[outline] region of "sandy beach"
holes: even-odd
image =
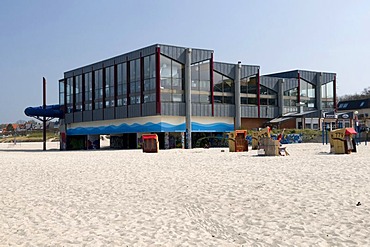
[[[184,150],[178,149],[162,150],[157,154],[148,154],[138,150],[58,151],[59,143],[47,143],[49,151],[41,151],[42,143],[24,143],[20,145],[0,144],[0,246],[370,246],[370,145],[359,144],[357,153],[346,155],[329,154],[330,146],[316,143],[286,145],[290,156],[282,157],[260,157],[254,149],[243,153],[230,153],[226,148]]]

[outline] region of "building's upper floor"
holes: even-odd
[[[169,115],[182,116],[186,114],[186,85],[191,84],[189,95],[192,107],[192,115],[199,116],[235,116],[236,97],[240,97],[242,117],[259,118],[272,118],[290,112],[298,111],[297,103],[304,103],[306,110],[318,110],[333,109],[335,104],[336,78],[334,73],[328,73],[297,70],[260,76],[260,66],[227,63],[214,61],[213,50],[180,47],[160,44],[151,46],[65,72],[64,78],[60,80],[59,95],[60,102],[66,114],[66,122],[75,122],[113,119],[157,115]]]

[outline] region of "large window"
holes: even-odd
[[[114,107],[114,66],[110,66],[110,67],[105,68],[105,107],[109,108],[110,107]]]
[[[102,69],[101,69],[94,71],[94,76],[95,94],[95,100],[94,98],[95,105],[95,109],[102,109],[103,107],[103,73]]]
[[[144,57],[144,93],[143,91],[144,97],[144,102],[142,103],[155,102],[156,100],[156,56],[154,55],[150,55],[152,56],[148,56]]]
[[[306,81],[301,78],[300,81],[300,101],[304,103],[309,110],[311,110],[315,108],[315,102],[316,97],[315,92],[315,86]]]
[[[79,75],[75,77],[75,100],[76,98],[75,109],[77,111],[82,111],[82,97],[83,93],[82,88],[82,75]]]
[[[191,101],[195,103],[210,103],[211,101],[210,97],[211,95],[210,74],[210,63],[209,60],[194,64],[191,65],[191,86],[192,90],[191,97]]]
[[[127,65],[126,63],[122,63],[117,65],[117,106],[127,105]]]
[[[166,102],[184,102],[184,92],[183,88],[184,82],[183,78],[184,70],[184,66],[181,64],[164,56],[161,55],[160,60],[160,67],[161,97],[161,101]]]
[[[322,108],[333,108],[334,106],[334,83],[335,82],[331,81],[327,83],[323,85],[322,84],[321,90],[322,104]]]
[[[297,104],[298,88],[296,87],[297,88],[293,88],[286,91],[284,91],[283,96],[284,94],[283,98],[284,104],[283,113],[294,112],[298,111],[297,110]]]
[[[277,106],[277,92],[274,91],[266,87],[261,85],[260,90],[260,104],[262,105],[273,106]]]
[[[62,106],[65,104],[64,98],[65,96],[64,83],[64,79],[63,79],[59,81],[59,105]]]
[[[92,72],[89,72],[84,74],[85,92],[85,111],[92,110],[92,97],[93,93],[92,80]]]
[[[67,113],[72,113],[73,111],[73,78],[71,77],[69,78],[67,78],[66,89],[66,101]]]
[[[214,86],[214,103],[233,104],[234,102],[234,96],[233,98],[234,92],[234,81],[230,78],[223,75],[217,72],[213,72]]]
[[[140,59],[138,59],[130,61],[130,104],[132,105],[141,103],[141,91],[140,72]]]
[[[257,76],[253,75],[255,76],[246,77],[241,79],[241,104],[256,105],[258,104],[257,98],[258,88]]]

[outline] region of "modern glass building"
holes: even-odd
[[[292,125],[303,128],[307,127],[315,128],[323,111],[332,111],[336,105],[335,98],[336,76],[332,73],[315,72],[298,70],[260,76],[260,67],[253,65],[233,64],[213,61],[213,50],[189,48],[157,44],[63,73],[65,77],[59,81],[59,100],[65,116],[61,123],[62,149],[72,149],[91,148],[99,139],[99,135],[110,134],[112,148],[138,148],[142,133],[158,133],[161,148],[185,147],[190,148],[195,145],[198,138],[205,135],[218,135],[242,128],[248,129],[262,127],[267,124]]]

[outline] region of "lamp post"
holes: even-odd
[[[358,111],[354,111],[354,116],[355,124],[354,128],[355,126],[356,136],[356,144],[359,144],[360,135],[359,130],[360,132],[358,117]]]
[[[42,119],[43,123],[43,151],[47,150],[46,149],[46,118],[47,117],[43,116],[43,121]],[[46,80],[44,76],[43,78],[43,108],[45,111],[46,107]]]

